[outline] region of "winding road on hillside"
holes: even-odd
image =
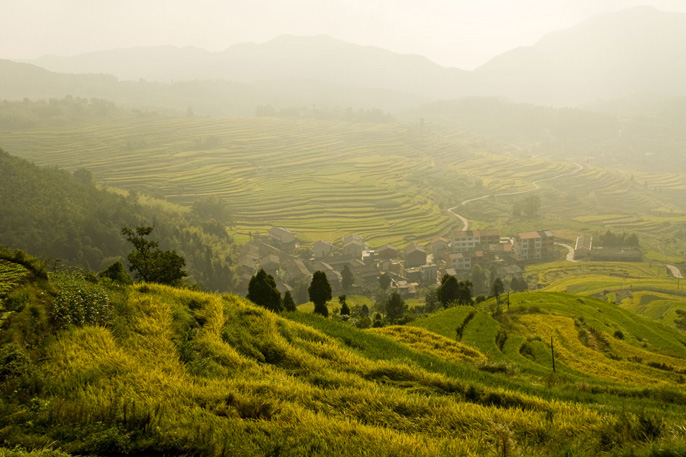
[[[448,211],[460,220],[463,224],[462,230],[465,231],[469,229],[469,221],[463,216],[455,212],[456,209],[469,203],[487,198],[492,196],[496,197],[518,195],[535,191],[540,189],[540,183],[558,179],[578,173],[585,168],[581,164],[574,162],[575,165],[577,165],[577,169],[551,177],[538,180],[532,183],[533,187],[534,188],[526,190],[483,195],[483,196],[472,198],[464,201],[457,205],[448,209]]]
[[[560,246],[566,248],[568,252],[566,256],[566,260],[570,262],[577,262],[579,261],[574,258],[575,253],[574,248],[571,246],[563,243],[555,242],[554,244],[558,246]]]

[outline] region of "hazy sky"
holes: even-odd
[[[382,47],[396,52],[421,54],[442,65],[470,69],[511,48],[533,44],[547,32],[571,26],[595,14],[646,4],[668,11],[686,11],[686,0],[68,0],[0,0],[0,58],[31,59],[45,54],[68,55],[103,49],[170,44],[180,46],[196,46],[217,52],[239,42],[263,42],[282,34],[310,35],[325,34],[354,43]]]

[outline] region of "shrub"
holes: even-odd
[[[107,268],[98,274],[99,277],[104,278],[108,278],[114,282],[129,285],[133,283],[131,276],[127,273],[122,262],[118,260],[111,265]]]
[[[372,324],[371,320],[368,316],[364,316],[354,321],[354,325],[358,328],[363,329],[369,328]]]
[[[19,377],[28,373],[30,365],[30,360],[27,354],[17,345],[13,343],[8,343],[0,349],[0,383],[11,377]]]
[[[508,336],[506,331],[504,329],[500,329],[496,335],[495,340],[496,344],[502,352],[503,348]]]
[[[535,358],[532,345],[528,342],[524,342],[521,346],[519,351],[521,355],[528,358],[532,360],[536,359]]]
[[[64,328],[74,325],[78,326],[89,325],[105,325],[111,321],[113,308],[108,293],[103,287],[92,283],[78,273],[60,274],[54,281],[58,291],[52,305],[51,318],[54,325],[58,328]]]
[[[15,290],[10,293],[5,300],[5,307],[8,311],[12,311],[21,312],[29,300],[29,293],[28,289],[18,289],[20,290]]]
[[[586,346],[589,344],[588,333],[585,328],[580,328],[578,332],[578,338],[580,342]]]

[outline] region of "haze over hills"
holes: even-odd
[[[204,81],[200,80],[169,83],[146,81],[121,81],[109,74],[78,74],[56,73],[34,65],[6,60],[0,60],[0,99],[10,100],[56,98],[68,96],[87,98],[100,98],[113,101],[122,106],[150,110],[159,110],[175,114],[186,113],[189,109],[198,115],[211,116],[253,116],[259,105],[273,105],[279,107],[308,106],[366,109],[375,108],[391,111],[403,110],[425,103],[430,99],[385,89],[357,88],[324,81],[297,79],[270,80],[249,82],[235,82],[224,80]]]
[[[196,48],[179,48],[168,46],[109,50],[68,57],[47,56],[30,62],[52,71],[72,73],[107,73],[125,80],[137,80],[142,79],[165,82],[187,80],[215,80],[220,79],[238,82],[249,82],[283,80],[301,80],[326,82],[354,88],[374,88],[396,91],[433,98],[450,98],[461,94],[468,71],[444,68],[422,56],[397,54],[380,48],[352,44],[326,36],[301,37],[290,35],[284,35],[262,44],[245,43],[232,46],[222,52],[214,53]]]
[[[648,94],[676,96],[686,94],[686,64],[681,57],[686,53],[686,14],[659,11],[651,7],[640,7],[596,16],[574,27],[548,34],[533,46],[514,49],[494,58],[472,72],[443,67],[417,55],[402,55],[378,48],[347,43],[327,36],[301,37],[286,35],[261,44],[244,43],[232,46],[222,52],[211,52],[196,48],[154,47],[101,51],[69,57],[46,56],[31,62],[52,71],[74,73],[108,73],[125,80],[177,81],[198,80],[225,80],[244,83],[276,84],[285,81],[317,82],[349,88],[353,91],[381,89],[386,92],[381,102],[408,96],[417,102],[476,95],[499,96],[523,102],[551,105],[575,105],[603,98],[614,98]],[[396,106],[400,103],[385,103]]]
[[[619,12],[596,16],[572,28],[548,34],[532,47],[519,48],[498,56],[474,71],[473,75],[480,86],[478,90],[481,94],[504,96],[516,100],[542,104],[571,105],[601,98],[607,99],[647,94],[658,95],[686,95],[686,64],[682,57],[686,52],[686,14],[659,11],[651,7],[638,7]]]

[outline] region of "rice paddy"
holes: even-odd
[[[248,240],[248,234],[265,233],[271,226],[283,226],[292,230],[306,243],[321,239],[337,239],[351,232],[360,233],[372,247],[388,243],[404,246],[412,241],[427,242],[437,235],[446,235],[463,224],[445,210],[464,200],[485,195],[510,194],[469,204],[456,210],[474,222],[474,228],[495,226],[506,232],[531,229],[527,224],[509,220],[513,203],[540,181],[544,219],[533,224],[580,232],[606,229],[635,231],[650,237],[669,237],[686,227],[684,174],[600,168],[583,159],[583,169],[575,174],[577,163],[541,156],[532,156],[460,131],[437,126],[432,130],[421,130],[410,124],[372,124],[296,119],[254,118],[177,118],[148,113],[130,113],[115,120],[3,132],[3,149],[42,165],[53,165],[72,170],[82,167],[91,170],[102,184],[127,189],[137,189],[187,206],[201,196],[222,196],[233,210],[236,240]],[[658,242],[650,242],[655,255],[664,254]]]
[[[150,116],[117,123],[75,126],[57,131],[24,131],[7,134],[3,139],[3,147],[15,154],[41,164],[56,165],[69,170],[84,167],[92,171],[100,182],[111,186],[144,191],[187,206],[201,196],[213,195],[224,198],[233,209],[237,233],[263,233],[275,224],[296,231],[300,239],[312,241],[321,238],[335,239],[352,231],[359,233],[374,244],[387,242],[406,243],[448,232],[457,225],[454,218],[441,210],[434,201],[421,195],[407,177],[429,171],[434,166],[420,148],[412,147],[403,139],[408,135],[399,126],[387,125],[338,123],[319,121],[271,119],[184,119]]]

